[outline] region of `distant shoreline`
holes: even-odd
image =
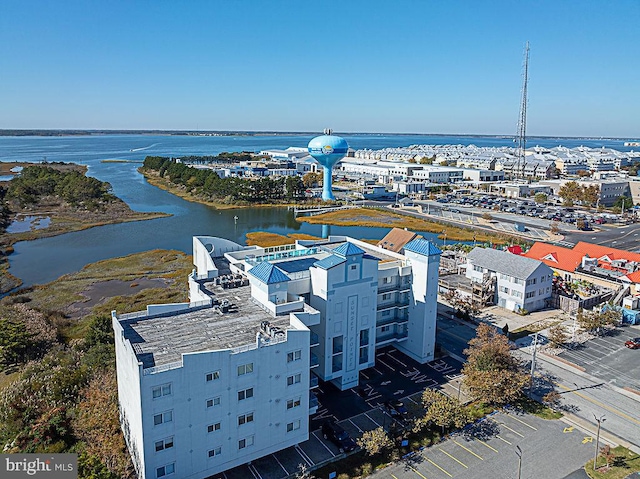
[[[0,129],[0,137],[14,137],[37,136],[42,137],[89,136],[132,135],[184,136],[281,136],[307,136],[320,134],[316,132],[257,131],[255,131],[171,130],[75,130],[55,129],[51,130],[39,129]],[[336,132],[341,135],[348,136],[400,136],[449,137],[494,138],[513,138],[515,135],[505,134],[444,133],[404,133],[382,132]],[[531,135],[528,139],[600,140],[625,141],[635,141],[627,137],[562,136],[552,135]]]

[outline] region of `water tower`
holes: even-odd
[[[324,169],[322,199],[326,201],[331,200],[335,200],[332,190],[332,170],[336,163],[342,159],[347,154],[348,146],[347,141],[340,137],[332,135],[332,130],[324,129],[324,135],[313,138],[308,145],[308,152]]]

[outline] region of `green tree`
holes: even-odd
[[[378,427],[378,428],[364,432],[360,438],[356,441],[359,446],[366,451],[367,454],[371,456],[378,454],[392,447],[393,443],[385,431],[382,427]]]
[[[566,183],[560,187],[558,194],[563,200],[564,206],[573,206],[575,202],[581,198],[582,194],[582,188],[576,181],[572,181]]]
[[[633,206],[634,206],[633,199],[626,196],[621,196],[616,199],[616,200],[613,205],[613,207],[622,210],[622,209],[626,210]]]
[[[600,189],[598,185],[592,185],[583,187],[581,195],[580,200],[582,204],[588,207],[592,207],[597,204],[600,196]]]
[[[426,412],[421,421],[425,424],[433,423],[441,427],[444,435],[446,429],[455,428],[460,428],[467,424],[471,421],[471,416],[467,408],[461,405],[458,401],[431,389],[427,388],[423,393],[422,400]]]
[[[469,347],[464,351],[468,359],[462,370],[464,376],[464,385],[472,398],[487,404],[502,404],[510,402],[521,396],[523,389],[528,381],[527,375],[523,372],[521,364],[511,353],[511,348],[507,338],[491,326],[483,323],[478,326],[475,337],[469,341]]]
[[[27,354],[30,348],[34,347],[33,334],[27,330],[26,325],[21,322],[16,322],[4,319],[0,319],[0,362],[5,366],[16,364],[23,361],[27,358]]]
[[[306,188],[312,188],[316,187],[322,183],[323,175],[320,173],[308,172],[303,177],[303,183]]]
[[[536,193],[534,197],[534,201],[539,204],[545,204],[548,198],[548,195],[544,193]]]

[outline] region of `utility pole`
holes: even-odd
[[[520,479],[521,479],[521,473],[522,455],[522,451],[520,447],[521,446],[516,445],[516,454],[518,457],[518,474],[517,478]]]
[[[596,464],[598,455],[599,445],[599,440],[601,424],[603,422],[607,419],[605,419],[604,415],[603,415],[598,418],[594,413],[594,418],[597,422],[598,426],[597,430],[597,434],[595,447],[594,460],[593,469],[595,472],[596,468]]]
[[[517,153],[516,173],[516,180],[519,179],[521,169],[524,169],[525,163],[526,137],[527,104],[528,99],[527,95],[528,83],[529,44],[527,40],[525,47],[525,51],[523,69],[523,81],[521,102],[518,120],[516,140],[517,144]]]
[[[535,367],[536,358],[537,346],[538,334],[536,331],[532,344],[533,349],[530,375],[530,389],[533,390],[533,386]]]

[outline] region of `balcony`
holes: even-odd
[[[317,355],[313,353],[311,353],[310,356],[310,368],[314,368],[319,366],[319,361]]]
[[[380,304],[380,302],[377,306],[377,310],[380,311],[393,308],[403,308],[409,306],[409,298],[402,298],[404,299],[390,301]]]
[[[377,318],[376,323],[376,327],[384,326],[391,324],[403,324],[408,322],[408,315],[399,313],[394,315],[390,315],[385,317],[381,317]]]
[[[408,332],[405,328],[405,330],[396,332],[386,332],[376,337],[376,347],[380,347],[389,344],[406,340],[408,336]]]
[[[378,284],[378,294],[383,293],[385,292],[397,290],[398,286],[398,285],[397,281],[391,281],[393,282],[389,283]]]
[[[319,406],[319,402],[317,397],[314,393],[310,391],[309,394],[309,409],[317,408]]]
[[[313,374],[311,374],[310,379],[310,383],[309,388],[312,389],[318,387],[319,383],[319,378]]]
[[[320,345],[319,344],[319,337],[316,333],[312,332],[310,334],[310,345],[311,347]]]

